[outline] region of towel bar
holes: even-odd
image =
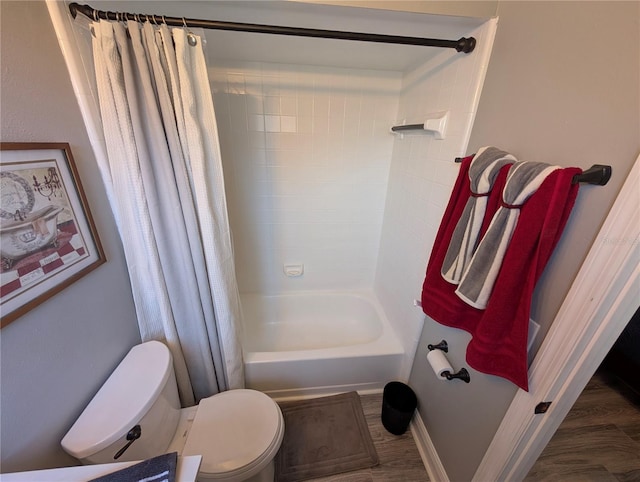
[[[589,168],[581,173],[583,174],[575,175],[572,180],[572,184],[581,183],[586,183],[594,185],[606,185],[612,174],[612,167],[608,165],[600,165],[596,164]]]
[[[593,166],[579,174],[574,176],[572,180],[572,184],[583,183],[594,185],[606,185],[610,179],[612,174],[612,167],[609,165],[604,165],[594,164]],[[461,157],[455,157],[454,162],[459,163],[464,159]]]

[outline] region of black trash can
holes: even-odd
[[[417,405],[417,397],[411,388],[407,385],[401,382],[394,381],[386,384],[384,388],[381,418],[384,427],[391,433],[395,435],[401,435],[405,433],[411,420]]]

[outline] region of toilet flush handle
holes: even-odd
[[[129,442],[117,452],[114,456],[114,460],[117,459],[128,449],[131,444],[141,436],[141,429],[140,425],[136,425],[128,432],[126,438]]]

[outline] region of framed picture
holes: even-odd
[[[1,326],[5,326],[94,269],[106,260],[69,147],[68,143],[0,143],[0,250],[1,254],[0,273],[0,304]]]

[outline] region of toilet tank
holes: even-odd
[[[117,452],[127,444],[126,434],[136,425],[141,425],[141,434],[116,461],[121,462],[145,459],[165,453],[175,433],[180,416],[180,405],[170,350],[159,341],[150,341],[133,347],[100,389],[62,440],[61,444],[65,451],[85,464],[112,463]]]

